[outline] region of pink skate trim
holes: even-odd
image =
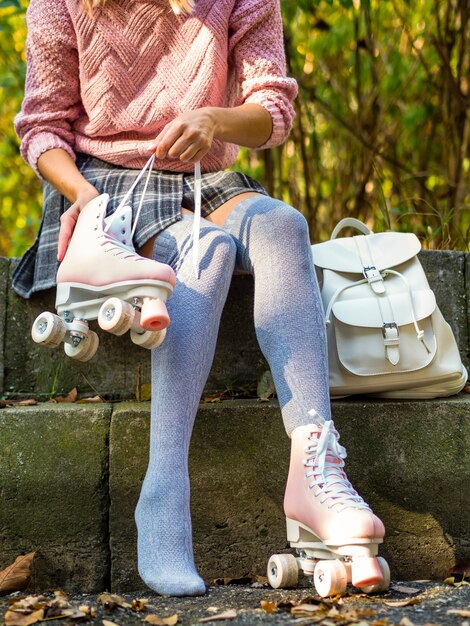
[[[165,303],[159,299],[144,298],[144,301],[141,310],[140,324],[144,330],[153,331],[159,331],[165,329],[170,324],[170,320]]]
[[[368,558],[366,557],[361,557],[353,560],[351,579],[352,584],[357,587],[363,587],[376,584],[382,582],[384,578],[377,559],[373,557]]]

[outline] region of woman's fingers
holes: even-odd
[[[77,221],[81,211],[91,200],[100,195],[98,190],[88,183],[86,187],[79,191],[76,201],[63,213],[60,219],[60,225],[57,257],[59,262],[61,262],[65,255]]]
[[[60,219],[60,226],[58,248],[58,253],[57,257],[59,262],[63,260],[78,217],[80,212],[78,203],[74,203],[68,210],[63,213]]]
[[[149,150],[155,150],[156,158],[161,159],[168,158],[194,162],[206,154],[210,150],[214,135],[214,121],[208,110],[204,108],[185,113],[168,123],[156,138],[149,146]]]

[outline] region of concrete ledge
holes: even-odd
[[[67,590],[96,592],[109,584],[114,591],[143,588],[136,572],[135,526],[133,514],[148,459],[149,404],[125,403],[112,406],[42,405],[0,411],[0,469],[0,553],[6,564],[22,551],[38,550],[40,554],[32,587],[37,590],[59,586]],[[451,399],[415,402],[377,402],[358,399],[333,403],[335,421],[348,452],[347,469],[351,481],[384,520],[388,533],[381,553],[388,559],[395,579],[442,578],[456,562],[470,559],[470,455],[470,396],[462,395]],[[287,549],[282,508],[282,501],[289,456],[289,443],[284,431],[276,402],[230,401],[199,406],[190,457],[194,543],[197,562],[205,579],[264,572],[269,554]]]
[[[44,310],[54,310],[54,292],[43,293],[27,301],[19,298],[9,286],[4,301],[6,320],[4,354],[4,378],[2,390],[0,369],[0,392],[12,397],[34,396],[46,399],[55,393],[64,393],[77,386],[81,395],[98,394],[108,399],[134,399],[138,379],[144,384],[150,382],[150,360],[148,351],[134,346],[127,335],[117,338],[101,331],[95,326],[100,338],[100,347],[96,356],[88,363],[82,364],[64,357],[62,349],[49,350],[36,346],[30,338],[29,331],[36,316]],[[208,392],[233,387],[250,386],[256,388],[260,364],[265,362],[258,346],[253,326],[253,282],[250,276],[234,276],[222,317],[216,353],[206,388]],[[443,314],[453,329],[464,364],[469,366],[469,302],[466,275],[469,253],[441,251],[424,251],[420,257]],[[0,265],[0,288],[8,266],[11,274],[16,261],[6,263],[4,259]],[[2,306],[0,302],[0,343],[2,339]]]
[[[105,404],[91,409],[85,406],[44,404],[39,406],[4,409],[0,411],[0,568],[7,565],[23,552],[38,551],[31,588],[39,590],[60,588],[66,590],[104,589],[109,583],[108,502],[108,438],[111,407]]]

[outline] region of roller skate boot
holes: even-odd
[[[130,206],[120,206],[114,214],[106,218],[106,209],[109,199],[109,194],[102,194],[88,203],[80,213],[65,256],[57,272],[56,315],[46,311],[38,316],[32,327],[32,337],[35,342],[50,347],[57,347],[63,340],[66,355],[81,361],[87,361],[95,354],[98,347],[98,335],[88,328],[88,321],[97,319],[101,329],[120,336],[130,329],[130,336],[133,343],[149,349],[161,345],[170,321],[165,302],[172,292],[175,282],[175,274],[170,266],[139,256],[133,247],[131,230],[132,210]]]
[[[345,448],[339,444],[339,436],[332,421],[325,421],[317,415],[315,411],[309,411],[313,423],[293,429],[290,466],[284,502],[287,528],[287,537],[291,547],[296,550],[297,556],[290,554],[273,555],[268,564],[268,580],[273,588],[292,587],[298,583],[299,570],[310,577],[318,594],[323,597],[344,593],[348,582],[367,593],[385,591],[390,583],[390,572],[386,560],[378,556],[378,546],[382,543],[385,532],[383,524],[352,486],[344,471]]]

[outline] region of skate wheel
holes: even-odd
[[[137,345],[141,347],[149,349],[156,348],[162,343],[166,335],[166,329],[159,331],[146,331],[142,333],[139,333],[131,329],[130,335],[132,342]]]
[[[343,563],[337,560],[327,560],[325,561],[319,561],[315,567],[313,581],[317,593],[322,597],[326,597],[344,593],[347,586],[347,574],[346,569]]]
[[[354,586],[360,588],[372,585],[381,584],[383,581],[383,574],[377,557],[358,557],[353,559],[352,564],[351,577],[351,581]]]
[[[377,557],[377,561],[379,565],[383,578],[381,582],[365,586],[360,587],[361,591],[368,594],[377,593],[383,592],[388,590],[390,583],[391,578],[390,569],[386,560],[382,557]]]
[[[44,312],[37,317],[32,326],[31,334],[33,341],[46,347],[55,348],[63,341],[66,333],[66,324],[62,318],[50,312]]]
[[[165,302],[163,300],[154,298],[145,298],[141,308],[141,313],[140,324],[144,330],[151,331],[160,331],[166,328],[170,324],[170,320]]]
[[[118,336],[122,335],[130,329],[133,323],[135,315],[135,310],[131,304],[116,297],[112,297],[105,301],[101,307],[98,316],[98,324],[102,329]]]
[[[99,342],[98,335],[93,331],[89,330],[87,336],[83,338],[77,346],[67,343],[64,344],[65,353],[70,357],[81,362],[85,362],[91,359],[95,354],[98,348]]]
[[[298,582],[298,575],[299,571],[296,558],[291,554],[279,554],[271,556],[269,560],[267,568],[267,575],[269,583],[274,589],[283,588],[291,588],[296,586]]]

